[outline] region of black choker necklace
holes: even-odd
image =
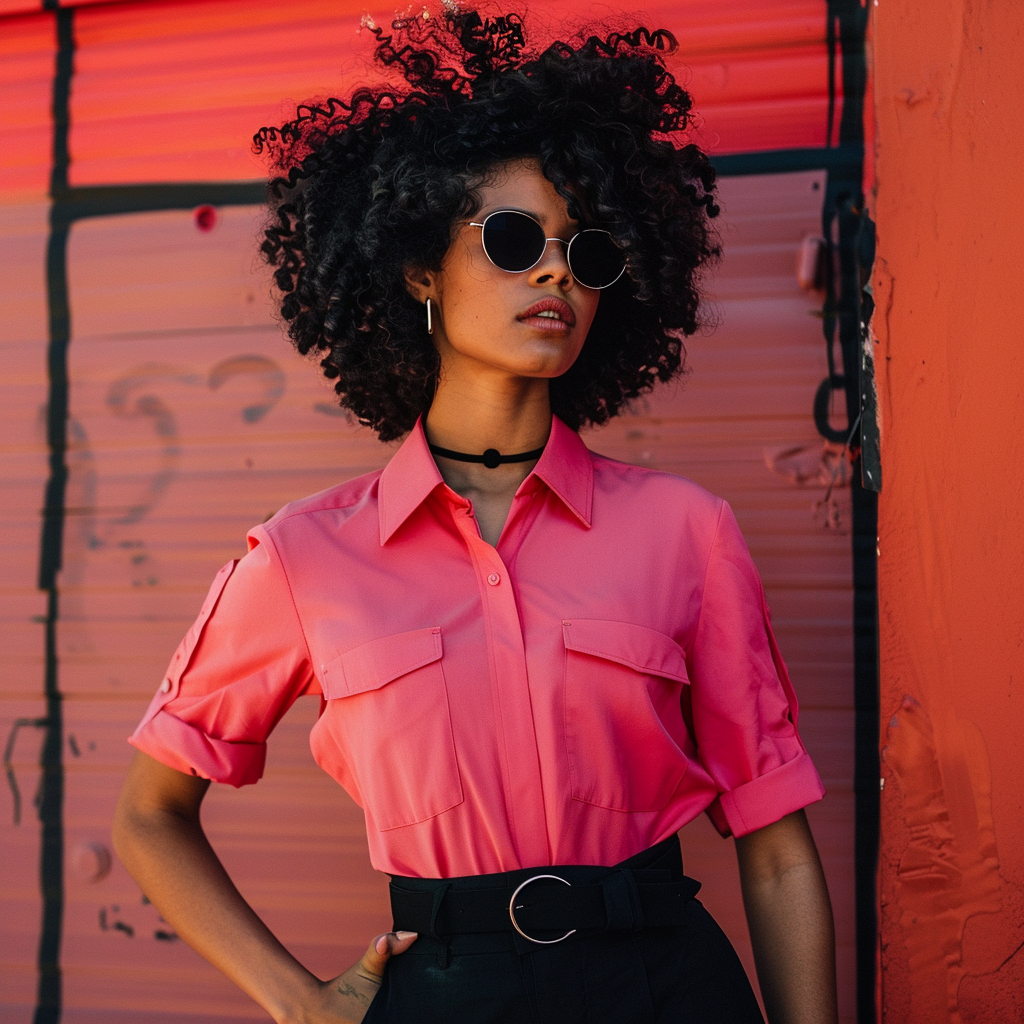
[[[530,451],[516,454],[504,455],[494,448],[489,448],[480,455],[458,452],[438,446],[428,442],[429,449],[433,454],[459,461],[474,463],[481,463],[487,468],[493,469],[504,463],[517,463],[539,458],[544,450],[544,446]]]

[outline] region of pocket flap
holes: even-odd
[[[669,678],[689,684],[683,649],[668,636],[656,630],[636,624],[621,621],[589,620],[563,620],[564,645],[567,649],[618,663],[642,672]]]
[[[428,627],[370,640],[344,653],[323,665],[321,671],[321,685],[325,699],[332,699],[377,689],[403,675],[441,658],[442,654],[441,627]]]

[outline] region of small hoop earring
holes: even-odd
[[[432,308],[431,299],[427,297],[426,304],[427,334],[433,335],[432,316]]]

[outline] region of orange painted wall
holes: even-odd
[[[884,1],[875,8],[874,40],[878,254],[874,275],[876,344],[884,485],[879,504],[882,791],[881,922],[881,1000],[884,1022],[905,1024],[1021,1022],[1024,1018],[1024,778],[1024,595],[1024,471],[1024,328],[1021,315],[1021,241],[1024,235],[1022,108],[1024,104],[1024,8],[1015,0]]]

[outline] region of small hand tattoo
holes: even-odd
[[[362,1003],[368,1005],[370,1001],[366,994],[361,992],[355,988],[349,983],[345,981],[339,982],[337,990],[340,994],[353,997],[357,999]]]

